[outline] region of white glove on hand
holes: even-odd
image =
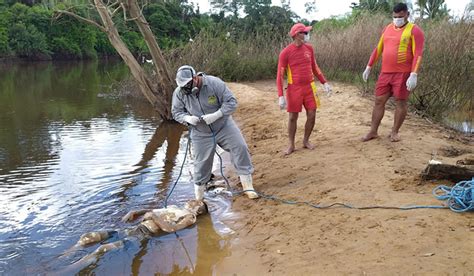
[[[221,110],[219,108],[219,110],[213,113],[204,115],[201,118],[205,121],[207,125],[209,125],[213,123],[220,118],[223,117],[223,114]]]
[[[190,115],[187,115],[183,117],[183,120],[189,124],[195,126],[196,126],[199,121],[200,121],[199,117]]]
[[[406,84],[408,91],[410,91],[414,90],[417,84],[417,73],[414,73],[412,72],[407,80]]]
[[[367,66],[362,75],[362,77],[365,83],[366,82],[367,82],[368,79],[370,74],[371,68],[372,67]]]
[[[286,101],[284,96],[280,96],[278,102],[280,109],[281,110],[287,109],[286,108]]]
[[[323,84],[324,88],[324,89],[328,97],[329,95],[330,97],[332,90],[332,89],[328,82],[327,82]]]

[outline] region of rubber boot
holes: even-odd
[[[255,191],[253,187],[253,184],[252,175],[239,175],[240,180],[244,191],[246,191],[247,192],[243,192],[251,199],[255,199],[259,197],[257,193]],[[252,191],[247,191],[250,190]]]
[[[196,200],[202,201],[204,196],[205,186],[206,185],[198,185],[194,184],[194,186],[195,196]]]

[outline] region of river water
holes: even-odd
[[[207,275],[215,273],[216,264],[230,254],[230,230],[223,219],[233,219],[228,199],[217,197],[210,200],[211,215],[200,218],[195,226],[171,234],[154,237],[126,237],[124,230],[135,225],[119,221],[131,209],[162,208],[165,197],[178,176],[185,154],[188,133],[178,124],[163,123],[147,103],[116,97],[111,85],[129,75],[128,70],[121,62],[91,62],[20,63],[0,66],[0,275],[72,274],[125,275],[175,274],[192,273]],[[79,261],[95,250],[99,245],[82,248],[73,247],[83,233],[98,230],[113,230],[118,231],[108,242],[126,239],[125,247],[85,261]],[[191,183],[190,165],[186,162],[182,175],[168,204],[182,205],[194,195]]]

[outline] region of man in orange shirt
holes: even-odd
[[[363,75],[363,80],[367,81],[371,68],[382,55],[382,66],[381,73],[376,84],[375,95],[375,103],[372,114],[371,130],[363,137],[362,141],[368,141],[378,137],[378,128],[384,115],[385,105],[389,98],[393,95],[396,101],[396,105],[394,122],[391,133],[389,137],[392,142],[396,142],[400,141],[399,130],[402,125],[407,113],[407,102],[410,92],[415,89],[417,82],[417,73],[421,62],[424,43],[424,35],[421,29],[408,21],[409,12],[405,3],[399,3],[394,6],[393,11],[393,23],[389,24],[384,30],[377,46],[373,51]]]
[[[288,127],[289,141],[289,145],[285,153],[287,155],[292,153],[295,149],[295,138],[298,116],[304,105],[307,117],[305,128],[303,143],[303,148],[314,149],[314,146],[308,141],[315,124],[316,109],[319,105],[319,100],[316,91],[316,85],[314,81],[314,75],[323,84],[326,92],[329,93],[331,89],[315,60],[314,51],[311,45],[307,43],[309,40],[309,33],[312,28],[301,23],[296,23],[291,29],[289,34],[293,38],[293,42],[280,52],[279,59],[277,77],[277,85],[279,100],[279,105],[282,110],[286,108],[289,115]],[[285,70],[287,74],[288,89],[287,87],[286,100],[283,92],[283,87]]]

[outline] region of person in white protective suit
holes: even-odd
[[[201,73],[197,74],[193,67],[184,64],[176,72],[176,82],[178,86],[173,93],[172,106],[172,115],[174,120],[190,127],[190,133],[194,154],[194,182],[196,200],[202,200],[206,185],[210,181],[216,144],[226,151],[230,152],[231,161],[237,172],[246,195],[252,199],[258,198],[258,194],[254,191],[252,178],[253,168],[249,151],[245,140],[231,115],[236,110],[237,101],[232,93],[223,81],[219,78]]]

